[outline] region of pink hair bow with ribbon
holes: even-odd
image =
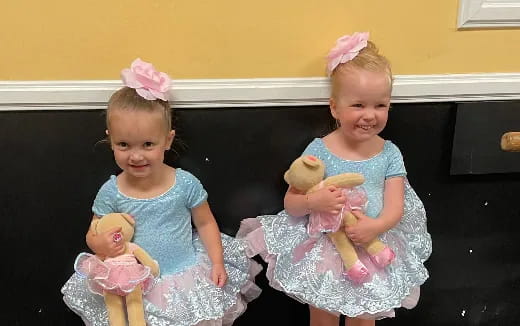
[[[130,68],[122,69],[121,76],[124,85],[135,89],[140,96],[148,100],[153,100],[160,99],[166,101],[168,100],[168,94],[171,82],[169,76],[165,73],[155,70],[152,64],[141,60],[140,58],[136,58],[132,63]]]
[[[331,50],[327,56],[327,68],[328,76],[330,76],[334,70],[339,64],[347,62],[355,58],[359,53],[362,49],[366,47],[368,43],[369,33],[367,32],[357,32],[351,35],[345,35],[339,38],[336,42],[336,46]]]

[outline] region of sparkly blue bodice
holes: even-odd
[[[199,180],[187,171],[177,168],[174,185],[164,193],[158,196],[147,199],[132,198],[120,192],[117,185],[116,176],[112,175],[106,183],[100,188],[93,205],[93,213],[100,216],[115,212],[123,212],[132,215],[136,222],[135,231],[133,242],[139,245],[158,261],[162,274],[172,274],[180,271],[195,264],[197,259],[192,240],[191,208],[198,206],[207,199],[207,194]]]
[[[326,165],[325,173],[326,177],[344,173],[359,173],[364,175],[366,182],[362,185],[366,192],[368,201],[367,204],[366,215],[374,218],[378,216],[383,206],[384,183],[387,178],[398,176],[406,176],[406,170],[404,165],[403,158],[397,146],[390,141],[386,141],[382,151],[376,155],[366,160],[356,161],[346,160],[339,157],[330,152],[321,138],[315,138],[307,147],[304,151],[304,155],[313,155],[321,159]]]

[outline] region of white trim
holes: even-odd
[[[176,107],[191,108],[289,106],[327,105],[329,95],[329,83],[327,78],[317,77],[312,78],[246,79],[221,79],[175,80],[172,87],[173,103]],[[520,73],[498,73],[494,74],[410,75],[395,76],[392,99],[394,103],[446,102],[455,101],[508,100],[520,99]],[[0,111],[25,110],[71,110],[104,109],[109,96],[122,85],[119,81],[0,81]]]
[[[509,27],[520,27],[520,0],[459,0],[458,29],[473,28],[483,28],[496,27],[500,28]]]

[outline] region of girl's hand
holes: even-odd
[[[376,238],[380,233],[379,220],[371,218],[367,216],[362,212],[358,210],[353,210],[352,213],[357,219],[357,224],[353,226],[345,226],[345,232],[348,237],[355,245],[360,246],[367,244]]]
[[[113,257],[118,256],[124,254],[125,250],[125,242],[123,238],[117,241],[118,237],[118,233],[122,232],[122,227],[118,226],[106,231],[102,233],[97,234],[92,230],[88,230],[91,235],[90,241],[88,240],[89,236],[87,234],[87,242],[90,248],[93,252],[99,256],[104,257]]]
[[[213,264],[211,273],[211,277],[214,284],[219,287],[223,287],[225,284],[227,280],[227,273],[225,269],[224,264]]]
[[[346,199],[342,192],[342,190],[334,186],[328,186],[311,193],[306,195],[308,202],[308,209],[312,211],[327,213],[335,215],[339,214],[344,206]]]

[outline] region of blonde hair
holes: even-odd
[[[162,112],[167,132],[172,129],[172,120],[173,112],[168,101],[164,101],[160,99],[152,100],[148,100],[140,96],[135,89],[128,87],[123,87],[117,91],[110,97],[106,113],[106,122],[107,128],[109,128],[110,122],[110,113],[114,110],[140,110],[150,112]]]
[[[343,76],[352,72],[352,69],[361,69],[376,72],[384,72],[388,74],[390,86],[392,86],[393,78],[390,63],[387,58],[379,53],[378,49],[374,43],[370,41],[367,41],[367,46],[359,52],[359,54],[353,59],[347,62],[338,65],[331,74],[331,96],[335,97],[338,91],[339,85],[339,79]]]

